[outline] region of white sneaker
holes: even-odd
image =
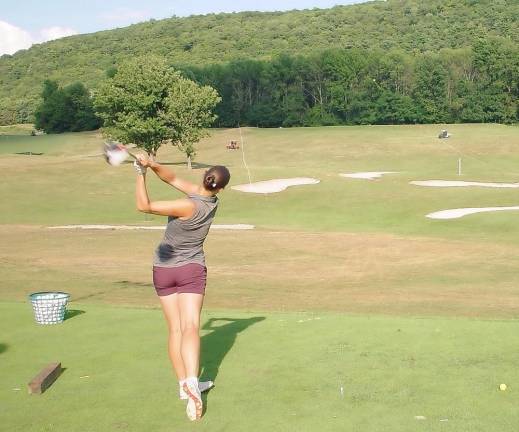
[[[197,378],[195,377],[186,379],[183,385],[183,390],[187,393],[188,397],[188,401],[186,409],[186,413],[188,417],[191,421],[199,420],[202,416],[203,410],[203,404]]]
[[[201,393],[205,392],[214,387],[214,382],[212,381],[204,381],[198,383],[198,386]],[[183,382],[181,382],[179,388],[179,398],[182,400],[186,400],[189,398],[186,392],[184,391],[183,386]]]

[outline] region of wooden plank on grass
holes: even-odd
[[[29,394],[41,394],[58,378],[62,371],[61,363],[50,363],[37,375],[29,382],[28,386],[28,390]]]

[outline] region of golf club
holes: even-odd
[[[138,160],[136,156],[129,151],[127,147],[120,143],[114,142],[105,142],[103,150],[103,154],[107,163],[113,166],[117,166],[123,163],[130,155],[134,160]]]

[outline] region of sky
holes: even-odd
[[[255,11],[280,11],[296,9],[327,8],[337,5],[344,5],[364,2],[365,0],[218,0],[167,1],[162,0],[29,0],[0,0],[0,54],[12,54],[18,50],[27,48],[34,44],[76,34],[81,34],[122,27],[151,19],[160,19],[175,16],[184,17],[184,16],[224,12]]]

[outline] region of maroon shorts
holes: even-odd
[[[156,291],[159,296],[165,296],[177,293],[194,293],[204,295],[205,291],[207,271],[205,266],[194,263],[190,263],[176,267],[153,267],[153,281]]]

